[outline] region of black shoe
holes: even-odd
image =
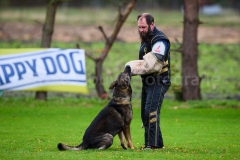
[[[151,150],[153,148],[150,146],[146,146],[142,149],[145,150]]]
[[[164,146],[160,148],[161,147],[150,146],[146,146],[142,149],[144,150],[148,150],[157,149],[164,149]]]

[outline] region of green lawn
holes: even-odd
[[[161,120],[161,124],[165,145],[165,149],[161,150],[142,150],[140,149],[143,144],[143,129],[141,128],[140,111],[140,102],[136,99],[133,100],[133,118],[131,126],[131,130],[132,138],[135,149],[122,150],[116,135],[113,146],[106,150],[98,150],[68,151],[60,152],[57,148],[57,143],[62,142],[71,145],[77,145],[80,143],[85,130],[96,115],[108,102],[95,99],[76,99],[66,98],[50,99],[46,102],[39,101],[35,101],[31,99],[16,99],[0,98],[0,139],[1,143],[0,154],[1,159],[83,159],[104,159],[108,158],[113,159],[200,159],[240,159],[239,130],[240,116],[239,104],[236,102],[230,106],[230,101],[219,103],[220,101],[199,102],[197,107],[194,102],[179,102],[166,100],[163,105]]]

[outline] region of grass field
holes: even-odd
[[[238,103],[231,104],[224,102],[217,101],[205,102],[199,102],[197,107],[194,102],[185,102],[187,103],[165,100],[161,113],[161,126],[164,138],[165,145],[165,149],[159,150],[142,150],[140,149],[143,144],[143,130],[141,127],[139,100],[133,100],[133,111],[134,117],[132,121],[131,128],[132,139],[135,149],[122,150],[117,135],[114,139],[114,143],[109,149],[101,151],[101,150],[68,151],[60,152],[57,148],[57,143],[62,142],[71,145],[77,145],[80,143],[85,130],[96,115],[108,102],[95,99],[59,99],[50,99],[46,102],[39,101],[35,101],[31,99],[16,99],[0,98],[0,139],[1,143],[0,154],[1,159],[91,159],[185,159],[239,159],[240,155],[239,134],[240,112]]]

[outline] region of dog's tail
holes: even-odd
[[[75,150],[76,151],[84,149],[83,148],[82,144],[79,145],[75,147],[66,145],[62,143],[59,143],[58,146],[57,146],[60,151],[69,150]]]

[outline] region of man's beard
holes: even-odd
[[[139,35],[142,43],[145,42],[149,41],[150,36],[153,34],[153,33],[150,28],[150,26],[148,26],[148,29],[147,34],[146,32],[143,36],[142,32],[141,34],[139,30]]]

